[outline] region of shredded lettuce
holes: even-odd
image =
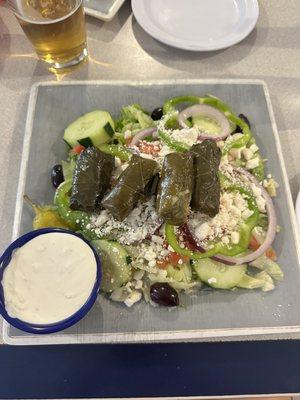
[[[117,121],[116,126],[116,131],[123,133],[129,130],[133,132],[147,128],[153,126],[154,122],[147,112],[141,108],[141,106],[137,104],[126,106],[121,109],[121,118]]]

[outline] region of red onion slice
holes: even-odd
[[[230,124],[228,120],[225,115],[215,108],[205,104],[198,104],[187,108],[178,114],[178,120],[179,123],[182,128],[188,128],[185,122],[188,118],[194,116],[198,115],[202,115],[206,117],[214,119],[220,126],[221,130],[220,134],[214,135],[210,135],[206,133],[204,134],[200,134],[197,138],[202,140],[209,139],[216,141],[224,140],[227,136],[228,137],[231,131]]]
[[[142,140],[146,137],[149,136],[153,136],[153,134],[158,130],[154,127],[150,127],[152,128],[147,128],[142,130],[135,134],[130,143],[131,148],[132,147],[135,146]]]
[[[248,254],[244,256],[236,257],[221,255],[220,254],[212,257],[211,258],[217,261],[224,263],[228,265],[239,265],[249,263],[255,260],[266,252],[272,244],[275,238],[276,234],[277,219],[272,199],[264,188],[252,174],[245,170],[241,168],[235,168],[235,171],[244,176],[251,182],[257,186],[261,191],[262,196],[266,202],[266,209],[268,217],[268,227],[265,239],[259,248],[255,251]],[[201,252],[205,251],[197,242],[194,237],[187,224],[181,228],[183,235],[195,249]]]

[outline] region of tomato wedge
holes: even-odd
[[[166,257],[162,259],[157,261],[157,267],[161,269],[166,269],[169,264],[175,265],[179,265],[180,264],[179,262],[181,259],[182,263],[189,261],[189,258],[185,256],[183,256],[175,252],[170,252]]]
[[[249,245],[249,249],[253,251],[255,251],[259,248],[261,244],[258,241],[254,236],[251,236],[250,242]],[[278,260],[277,259],[277,255],[275,250],[271,247],[265,253],[267,257],[274,261]]]
[[[85,147],[79,144],[77,145],[76,146],[72,148],[72,152],[79,155],[81,152],[85,150]]]

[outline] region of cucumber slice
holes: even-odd
[[[238,284],[238,287],[246,289],[253,289],[260,288],[265,292],[273,290],[275,287],[273,281],[273,280],[267,272],[263,271],[253,276],[250,276],[246,274]]]
[[[221,130],[220,126],[212,119],[201,115],[197,115],[192,118],[193,125],[198,127],[201,131],[207,132],[213,136],[216,135],[220,134],[220,130]]]
[[[219,289],[231,289],[237,286],[238,284],[243,278],[246,273],[247,268],[246,265],[229,266],[209,259],[203,259],[201,260],[194,261],[193,266],[200,280],[212,287]]]
[[[278,264],[269,258],[265,255],[263,255],[258,258],[250,263],[250,266],[253,267],[257,268],[263,271],[265,271],[274,279],[278,281],[282,281],[284,276],[283,272]]]
[[[264,280],[260,279],[256,278],[258,277],[253,277],[249,275],[245,274],[247,275],[244,275],[240,282],[238,283],[238,287],[246,289],[252,289],[261,288],[263,287],[265,283]]]
[[[75,147],[78,143],[86,147],[93,146],[91,145],[97,146],[103,143],[110,141],[114,134],[114,123],[112,118],[108,112],[99,110],[95,110],[84,115],[80,117],[69,125],[64,132],[64,141],[71,147]]]
[[[131,265],[128,262],[128,257],[129,255],[123,246],[118,243],[113,241],[101,240],[93,240],[92,243],[101,256],[102,268],[102,272],[101,289],[105,292],[111,292],[119,288],[130,280],[132,271]]]
[[[191,123],[192,121],[193,126],[197,126],[200,130],[206,132],[212,136],[220,134],[221,129],[217,122],[210,118],[201,115],[197,115],[193,117]],[[231,132],[235,131],[236,125],[231,123],[229,120],[231,128]]]

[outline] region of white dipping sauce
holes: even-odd
[[[96,260],[92,250],[82,239],[70,234],[53,232],[40,235],[31,240],[14,252],[10,262],[4,272],[2,282],[4,291],[5,305],[7,311],[10,316],[27,322],[39,324],[47,324],[61,321],[69,317],[79,310],[89,297],[96,280],[97,270]]]

